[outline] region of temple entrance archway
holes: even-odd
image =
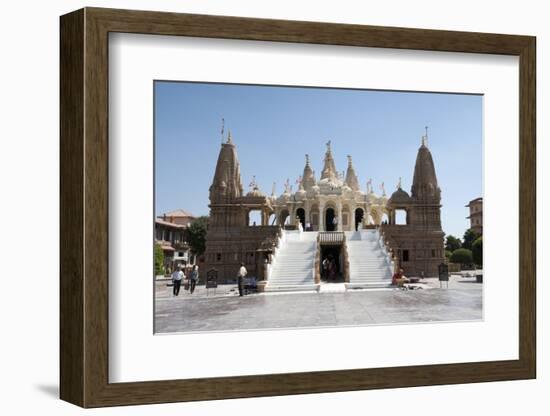
[[[298,208],[296,211],[296,215],[299,219],[299,221],[302,225],[302,229],[305,230],[306,226],[305,221],[305,210],[302,208]]]
[[[362,208],[357,208],[355,211],[355,229],[357,232],[359,224],[360,223],[363,221],[364,216],[364,212]]]
[[[279,225],[282,226],[289,223],[289,211],[287,210],[282,210],[279,216]]]
[[[328,231],[335,231],[336,229],[336,221],[335,212],[333,208],[327,208],[325,212],[325,230]]]

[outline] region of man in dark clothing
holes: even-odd
[[[241,263],[241,265],[237,275],[238,285],[239,296],[243,296],[244,288],[244,277],[246,276],[247,272],[246,267],[245,269],[244,263]]]

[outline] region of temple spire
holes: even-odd
[[[316,182],[313,170],[312,169],[309,162],[309,156],[307,153],[305,156],[306,161],[301,181],[300,186],[307,191],[308,190],[315,185]]]
[[[358,178],[355,171],[352,163],[352,159],[351,155],[347,155],[348,161],[348,166],[345,178],[345,183],[354,191],[359,191],[360,189]]]
[[[237,155],[236,146],[232,141],[230,132],[226,143],[222,143],[217,162],[214,177],[210,189],[210,199],[211,203],[226,202],[242,196],[243,190],[240,173],[240,166]]]
[[[338,179],[338,172],[336,168],[332,153],[331,146],[331,142],[330,140],[326,143],[327,149],[325,155],[324,162],[324,166],[321,175],[321,180],[326,179],[336,182]]]
[[[424,200],[429,199],[438,204],[440,200],[440,190],[438,184],[433,159],[430,151],[427,145],[427,126],[426,128],[426,135],[423,136],[422,144],[418,150],[414,171],[413,182],[411,189],[411,196],[419,200]]]

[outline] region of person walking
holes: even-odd
[[[238,272],[237,279],[238,277],[238,286],[239,296],[243,296],[244,288],[244,279],[247,274],[247,270],[244,265],[244,263],[241,263],[240,268]]]
[[[190,294],[193,294],[194,290],[199,278],[198,266],[194,264],[190,273]]]
[[[178,296],[180,291],[182,281],[185,277],[184,273],[182,269],[181,265],[178,265],[176,269],[172,274],[173,290],[173,296]]]

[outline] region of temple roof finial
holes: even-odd
[[[226,143],[228,144],[232,144],[232,137],[230,129],[228,132],[227,142]]]
[[[310,162],[309,159],[309,155],[307,154],[305,154],[306,162],[306,166],[309,166]]]
[[[327,140],[329,141],[326,143],[327,148],[327,152],[331,152],[331,140]]]
[[[397,184],[397,189],[402,189],[402,179],[400,176]]]
[[[373,192],[372,185],[372,178],[368,178],[370,179],[367,182],[367,192],[368,194]]]
[[[351,167],[352,165],[352,157],[351,155],[347,155],[348,161],[348,166]]]
[[[425,135],[422,136],[422,146],[426,146],[427,148],[428,142],[428,126],[425,126]]]

